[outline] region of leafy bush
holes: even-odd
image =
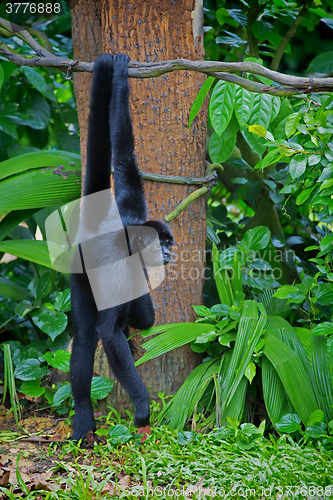
[[[276,428],[281,417],[295,411],[305,426],[314,411],[321,407],[329,420],[333,419],[333,396],[330,377],[332,373],[332,352],[326,350],[325,338],[308,328],[293,327],[283,316],[288,316],[288,301],[273,297],[274,289],[281,290],[268,262],[260,258],[260,252],[268,246],[270,234],[267,228],[259,227],[246,232],[240,243],[220,253],[213,247],[213,264],[220,303],[208,308],[204,306],[194,306],[194,310],[201,317],[194,323],[157,326],[143,332],[143,336],[160,334],[143,344],[147,351],[137,365],[189,342],[195,352],[207,353],[201,365],[195,368],[170,402],[164,408],[162,415],[175,428],[183,428],[188,418],[204,410],[208,417],[206,424],[224,425],[229,417],[248,422],[254,419],[254,404],[246,408],[246,393],[260,400],[261,390],[267,412],[272,423]]]

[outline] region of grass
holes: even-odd
[[[218,499],[231,498],[241,499],[304,498],[333,498],[333,446],[327,441],[301,441],[297,443],[288,436],[263,438],[259,433],[245,442],[241,431],[230,428],[218,429],[207,434],[175,431],[166,426],[153,428],[142,444],[140,435],[133,433],[134,427],[130,428],[132,435],[118,422],[118,427],[114,424],[100,432],[107,435],[103,444],[95,445],[94,450],[86,450],[69,443],[55,444],[44,447],[45,459],[51,460],[56,471],[54,478],[60,487],[57,491],[28,491],[26,486],[21,488],[22,493],[1,487],[0,492],[11,500],[22,498],[35,499],[75,500],[119,498],[135,499],[186,498]],[[128,482],[126,489],[121,484],[124,476]]]

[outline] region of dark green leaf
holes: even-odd
[[[235,85],[229,82],[219,81],[214,88],[211,97],[209,107],[209,111],[211,122],[218,136],[221,136],[222,133],[226,128],[231,118],[233,111],[235,99]]]
[[[71,310],[71,300],[70,287],[62,292],[58,293],[55,299],[54,305],[55,309],[59,311],[66,312]]]
[[[45,390],[45,388],[41,387],[40,384],[40,380],[30,380],[32,381],[27,381],[23,382],[20,392],[31,397],[39,397],[44,394]]]
[[[132,437],[132,436],[128,428],[123,425],[119,424],[117,424],[109,429],[109,434],[110,438],[107,440],[109,440],[114,444],[123,444],[129,441]]]
[[[29,299],[30,295],[27,290],[18,284],[8,279],[1,277],[0,278],[0,295],[3,295],[8,297],[17,302],[18,302]]]
[[[52,341],[65,330],[68,322],[68,319],[65,313],[59,312],[54,312],[50,311],[43,307],[43,308],[39,313],[35,313],[32,317],[33,322],[45,333],[49,335]]]
[[[58,389],[54,395],[53,402],[53,406],[57,407],[61,405],[66,399],[72,396],[72,394],[71,385],[66,383]]]
[[[50,276],[47,272],[44,275],[39,278],[36,278],[32,280],[28,287],[32,294],[35,298],[37,300],[39,300],[45,297],[50,293],[51,287],[51,281]]]
[[[203,84],[196,97],[191,108],[189,118],[189,129],[194,119],[197,115],[210,89],[215,79],[214,77],[209,76],[205,81]]]
[[[70,368],[70,363],[71,353],[68,351],[62,350],[58,350],[53,353],[49,351],[44,354],[44,357],[48,364],[54,368],[64,371],[69,372]]]
[[[280,433],[292,433],[301,430],[301,420],[297,414],[287,414],[282,417],[279,422],[276,423],[276,428],[279,432]]]
[[[91,390],[91,397],[92,399],[96,399],[98,400],[106,398],[111,391],[114,384],[114,382],[111,382],[108,378],[104,377],[93,377],[92,379]]]
[[[15,368],[14,375],[17,379],[25,381],[29,381],[39,379],[47,373],[47,367],[40,367],[40,361],[37,359],[28,359],[23,361]]]
[[[23,66],[22,69],[31,85],[43,94],[45,94],[47,86],[43,76],[37,69],[31,67],[25,66]]]
[[[305,172],[306,168],[307,159],[305,155],[301,154],[296,154],[292,159],[289,165],[289,170],[292,178],[295,179],[299,178]]]
[[[265,249],[268,244],[270,240],[270,230],[266,227],[262,226],[258,226],[258,227],[248,230],[245,234],[242,240],[242,243],[246,250],[254,252],[258,250]]]
[[[308,69],[311,71],[319,73],[329,73],[333,72],[333,51],[328,52],[322,53],[315,57],[311,62]]]
[[[326,336],[332,334],[333,332],[333,323],[331,322],[325,322],[315,326],[311,333],[314,335],[322,335]]]

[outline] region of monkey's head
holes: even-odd
[[[171,258],[171,249],[173,242],[173,236],[167,224],[160,221],[150,220],[139,226],[135,226],[127,227],[130,243],[132,253],[140,251],[141,252],[147,252],[144,256],[144,260],[148,259],[149,265],[161,265],[162,263],[165,265],[169,263]]]

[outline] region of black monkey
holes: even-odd
[[[70,375],[75,407],[74,431],[71,439],[77,441],[85,438],[87,432],[96,430],[91,404],[90,393],[95,349],[100,336],[113,372],[127,392],[135,408],[135,425],[140,427],[149,423],[148,392],[136,370],[127,338],[129,325],[138,329],[146,329],[153,325],[155,316],[150,294],[146,293],[135,299],[110,308],[97,308],[93,292],[85,255],[89,255],[95,266],[119,261],[128,251],[130,255],[142,250],[152,243],[153,235],[157,231],[164,265],[169,262],[173,237],[167,225],[159,221],[147,221],[147,207],[141,177],[134,157],[134,140],[129,108],[128,56],[106,54],[99,57],[94,64],[88,125],[87,157],[83,204],[90,199],[89,195],[97,192],[104,196],[102,205],[96,210],[87,202],[83,207],[83,224],[88,231],[103,228],[102,234],[78,245],[84,272],[71,274],[72,311],[74,330]],[[123,228],[111,227],[108,233],[108,219],[112,204],[110,193],[105,197],[106,189],[110,189],[111,159],[114,171],[115,197]],[[128,280],[127,286],[132,286],[136,278],[127,273],[119,279]],[[125,235],[126,239],[125,247],[118,243]],[[117,276],[112,280],[112,287],[117,285]],[[100,293],[102,301],[104,292],[102,282]],[[147,271],[143,265],[144,272],[147,278]]]

